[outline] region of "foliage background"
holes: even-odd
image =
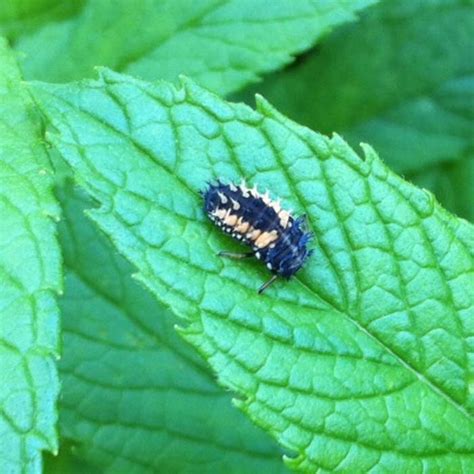
[[[254,107],[257,92],[290,118],[324,134],[339,133],[357,150],[361,141],[371,143],[389,167],[416,184],[431,190],[444,207],[468,221],[474,221],[474,63],[473,59],[474,11],[470,0],[277,2],[159,1],[126,2],[39,0],[9,0],[0,7],[0,33],[7,38],[25,79],[61,83],[96,76],[95,65],[104,66],[151,81],[162,79],[174,81],[182,73],[232,101],[243,101]],[[295,455],[276,444],[272,424],[260,429],[231,404],[234,396],[216,382],[214,373],[202,357],[176,334],[173,326],[180,323],[174,313],[129,276],[135,271],[83,213],[97,203],[73,186],[69,170],[53,147],[38,152],[42,168],[46,150],[55,169],[55,195],[63,210],[58,235],[64,266],[64,293],[58,298],[62,331],[62,357],[58,364],[61,393],[59,400],[59,456],[46,455],[44,472],[282,472],[288,469],[281,461],[282,454]],[[47,125],[23,90],[14,103],[3,102],[6,111],[24,110],[25,121],[33,123],[24,134],[39,137]],[[40,449],[56,450],[53,413],[45,422],[43,445],[32,436],[29,446],[36,461],[26,469],[41,471]],[[61,291],[57,269],[47,291]],[[38,391],[54,395],[54,385],[32,384]],[[53,337],[45,346],[50,358],[57,350]],[[0,68],[12,67],[4,52]],[[57,209],[51,203],[47,214],[57,217]],[[7,81],[8,97],[15,87]],[[58,247],[44,250],[56,256]],[[50,257],[53,267],[58,257]]]

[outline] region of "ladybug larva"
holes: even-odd
[[[261,293],[280,276],[288,279],[298,271],[313,252],[306,247],[314,235],[306,230],[306,216],[294,218],[290,211],[282,209],[279,200],[275,201],[270,198],[268,192],[260,194],[256,187],[249,189],[242,180],[241,185],[225,184],[218,180],[217,184],[209,184],[209,188],[202,193],[204,200],[204,209],[209,218],[226,233],[252,247],[252,251],[247,253],[219,252],[220,256],[239,259],[250,257],[255,257],[265,263],[267,267],[273,274],[272,278],[261,286],[258,292]]]

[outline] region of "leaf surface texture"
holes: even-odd
[[[34,84],[34,95],[53,127],[49,138],[75,171],[76,179],[101,206],[89,214],[115,245],[138,269],[137,277],[163,302],[187,321],[182,333],[208,360],[222,383],[243,397],[235,402],[258,424],[297,454],[288,464],[302,470],[366,471],[370,469],[422,471],[450,469],[467,472],[474,468],[473,379],[474,227],[442,210],[432,195],[402,180],[385,166],[370,147],[365,146],[363,160],[338,135],[329,138],[292,123],[259,97],[256,111],[241,104],[229,104],[186,79],[179,89],[168,83],[149,84],[104,69],[98,80],[66,85]],[[240,247],[218,232],[203,215],[199,193],[208,180],[219,177],[236,181],[243,177],[283,198],[285,205],[307,215],[316,237],[315,254],[303,271],[289,283],[280,282],[261,297],[255,291],[268,274],[258,263],[222,260],[215,255],[219,249],[236,250]]]

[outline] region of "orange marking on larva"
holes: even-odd
[[[261,249],[266,247],[273,242],[278,239],[278,233],[274,230],[270,231],[272,232],[264,232],[255,240],[254,245],[259,248]]]
[[[235,228],[235,232],[242,234],[243,234],[247,231],[250,226],[251,225],[247,222],[242,220],[240,217]]]
[[[251,227],[249,232],[247,233],[246,238],[253,242],[259,237],[262,232],[262,231],[258,229],[253,229],[255,228]]]
[[[234,227],[239,217],[233,214],[229,214],[225,216],[224,221],[225,225],[229,226]]]
[[[227,210],[225,209],[217,209],[212,212],[212,215],[216,216],[218,219],[223,220],[224,220],[225,216],[226,216]]]

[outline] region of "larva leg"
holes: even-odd
[[[277,278],[277,275],[273,275],[272,278],[265,283],[259,288],[258,293],[258,294],[262,294]]]
[[[217,255],[221,257],[236,259],[241,259],[250,258],[255,256],[255,252],[237,253],[224,251],[220,251]]]

